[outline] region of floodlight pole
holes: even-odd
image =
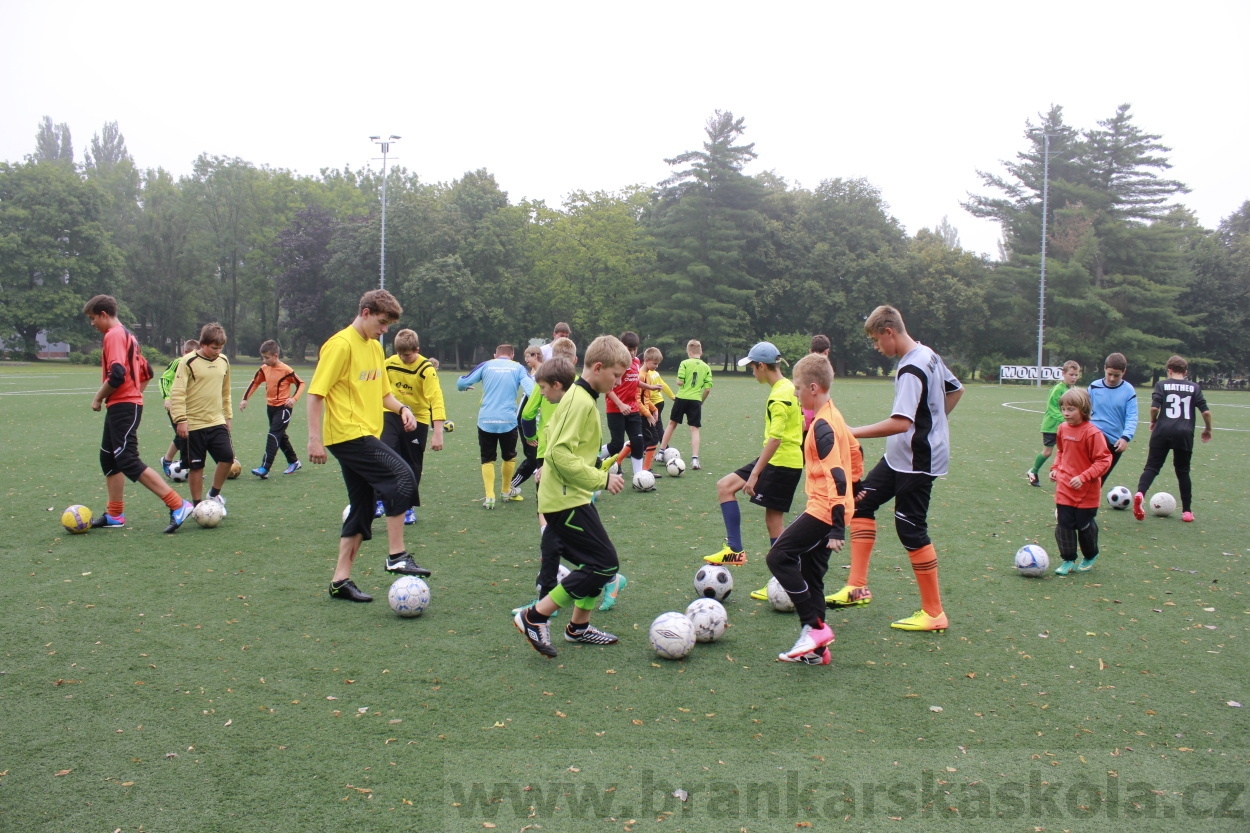
[[[380,144],[382,151],[382,163],[381,212],[381,240],[380,263],[380,275],[379,288],[385,290],[385,242],[386,220],[386,184],[387,158],[390,143],[398,140],[402,137],[391,135],[385,141],[379,136],[371,136],[370,139],[376,144]]]
[[[1042,134],[1041,138],[1043,149],[1041,153],[1041,277],[1038,288],[1038,386],[1041,387],[1041,347],[1046,326],[1046,215],[1050,208],[1050,134]],[[385,199],[382,204],[385,213]]]

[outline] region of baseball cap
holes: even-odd
[[[747,356],[737,362],[738,367],[743,367],[753,362],[758,362],[768,364],[776,364],[781,361],[781,355],[777,347],[773,344],[767,341],[763,341],[756,344],[752,347]]]

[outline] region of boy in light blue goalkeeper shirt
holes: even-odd
[[[1091,382],[1088,389],[1092,407],[1090,422],[1103,433],[1112,456],[1111,465],[1102,476],[1104,484],[1120,458],[1134,437],[1138,421],[1138,410],[1135,390],[1132,385],[1124,380],[1128,362],[1123,354],[1116,352],[1107,356],[1104,365],[1104,378]]]
[[[464,392],[480,380],[483,389],[477,422],[485,498],[482,507],[493,510],[496,502],[495,475],[495,461],[502,456],[502,484],[506,487],[510,484],[514,474],[518,435],[517,408],[518,392],[528,395],[533,390],[534,384],[525,367],[513,360],[515,353],[513,346],[504,344],[497,347],[494,358],[479,365],[457,381],[457,389]]]

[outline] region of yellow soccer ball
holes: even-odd
[[[237,479],[240,475],[242,471],[242,465],[239,460],[235,459],[232,464],[230,471],[228,475],[228,479]]]
[[[93,514],[89,508],[81,505],[71,505],[62,512],[61,521],[64,528],[72,534],[81,534],[90,531]]]
[[[454,432],[455,428],[454,422],[450,420],[444,421],[444,432]]]

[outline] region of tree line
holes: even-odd
[[[916,338],[937,348],[959,373],[992,375],[999,365],[1035,363],[1045,138],[1050,137],[1045,348],[1048,365],[1074,358],[1093,369],[1113,349],[1127,354],[1139,374],[1161,368],[1169,353],[1182,352],[1203,375],[1238,375],[1250,367],[1250,346],[1243,338],[1250,309],[1250,201],[1210,230],[1177,200],[1187,189],[1167,176],[1169,147],[1135,124],[1127,104],[1088,130],[1068,126],[1058,105],[1025,125],[1024,146],[1000,173],[980,172],[984,193],[968,195],[966,210],[999,223],[1004,238],[998,261],[965,251],[948,219],[909,236],[868,180],[831,178],[810,189],[794,186],[776,172],[747,173],[756,153],[742,117],[718,110],[707,120],[703,145],[666,160],[673,174],[656,185],[569,194],[558,207],[536,199],[513,202],[488,169],[471,170],[452,182],[428,182],[401,166],[387,171],[386,278],[427,353],[458,366],[474,363],[502,342],[523,344],[563,319],[583,338],[631,329],[678,361],[688,338],[700,338],[710,359],[729,362],[759,338],[771,338],[797,355],[813,332],[829,335],[838,373],[876,373],[888,366],[863,336],[862,320],[880,302],[902,308]],[[86,297],[105,291],[123,302],[123,318],[145,343],[170,355],[207,320],[219,320],[229,332],[229,354],[254,354],[262,339],[278,339],[289,356],[305,357],[350,318],[355,301],[379,280],[381,174],[371,169],[329,169],[309,177],[235,158],[201,155],[185,177],[137,166],[116,123],[105,124],[78,163],[69,127],[46,118],[37,128],[35,151],[20,163],[0,162],[0,333],[9,349],[32,354],[39,331],[78,347],[94,340],[79,311]]]

